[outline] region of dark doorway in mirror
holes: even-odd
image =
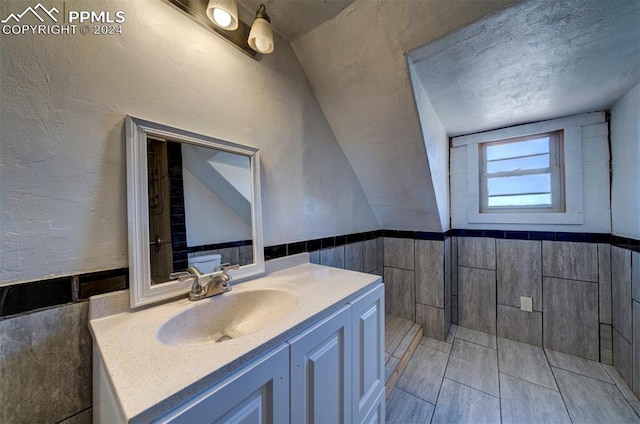
[[[170,274],[176,270],[183,270],[187,268],[187,254],[182,169],[181,147],[179,143],[149,138],[147,145],[149,217],[150,248],[152,252],[150,259],[151,277],[153,282],[163,282],[169,280]]]

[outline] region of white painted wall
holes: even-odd
[[[611,116],[612,186],[611,200],[612,218],[612,230],[613,234],[636,239],[640,239],[640,85],[637,85],[613,106]]]
[[[188,170],[184,169],[183,174],[184,200],[187,246],[191,247],[251,239],[252,230],[251,223],[246,221]]]
[[[409,66],[415,101],[419,116],[421,128],[429,166],[429,171],[435,194],[439,217],[442,231],[448,231],[450,227],[449,184],[449,138],[442,123],[434,109],[412,64],[409,59]]]
[[[441,218],[431,177],[419,120],[413,98],[406,53],[512,3],[511,0],[405,1],[356,0],[334,17],[294,41],[293,45],[334,132],[353,167],[375,213],[384,228],[429,231],[441,231]]]
[[[581,180],[567,178],[567,192],[574,196],[579,190],[578,184],[582,184],[582,204],[583,218],[581,224],[525,223],[469,223],[469,202],[476,202],[469,188],[468,171],[468,149],[478,149],[477,144],[462,145],[466,139],[473,139],[476,135],[453,138],[453,147],[450,152],[451,158],[450,178],[452,227],[458,229],[485,229],[541,231],[611,233],[610,185],[609,166],[608,125],[605,121],[605,113],[600,113],[579,115],[556,120],[562,122],[569,122],[565,131],[577,132],[580,141],[569,150],[565,144],[565,155],[582,155],[577,166],[582,165],[582,175]],[[530,124],[497,131],[510,133],[507,138],[527,134],[518,132],[520,127],[531,128]],[[542,127],[551,121],[544,121],[533,125]],[[532,133],[543,132],[547,130],[538,131]]]
[[[91,1],[91,9],[126,10],[123,35],[103,36],[3,36],[0,45],[1,82],[0,147],[0,284],[127,266],[126,186],[123,118],[127,114],[227,140],[260,148],[263,164],[262,178],[265,245],[378,229],[378,223],[346,157],[334,137],[304,73],[290,46],[277,37],[275,54],[253,60],[164,2],[153,0],[119,1]],[[21,11],[22,3],[0,1],[0,16]],[[67,0],[66,9],[87,9],[86,1]]]
[[[252,189],[251,185],[252,183],[250,176],[250,161],[248,157],[226,152],[219,152],[207,162],[246,199],[250,201]]]

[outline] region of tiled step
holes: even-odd
[[[406,319],[387,314],[385,328],[385,368],[386,390],[386,396],[389,396],[398,379],[423,336],[423,330],[420,325]]]

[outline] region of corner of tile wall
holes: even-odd
[[[422,325],[424,334],[437,339],[444,340],[452,319],[451,285],[450,280],[451,272],[446,270],[446,265],[450,265],[451,257],[445,254],[445,246],[450,247],[452,241],[446,242],[443,234],[415,232],[386,232],[382,241],[383,250],[382,259],[386,298],[387,312],[393,315],[414,321]]]

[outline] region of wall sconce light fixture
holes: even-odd
[[[222,29],[231,31],[238,29],[238,13],[236,0],[209,0],[206,11],[206,15],[211,21]]]
[[[266,8],[264,4],[260,4],[255,17],[248,39],[248,43],[252,49],[264,54],[272,53],[274,49],[273,35],[270,23],[270,19],[266,11]]]
[[[266,8],[264,4],[260,4],[256,12],[255,19],[251,28],[238,18],[238,8],[236,0],[165,0],[177,7],[188,15],[199,24],[217,33],[249,56],[255,57],[256,53],[268,54],[274,52],[274,45],[273,34]]]

